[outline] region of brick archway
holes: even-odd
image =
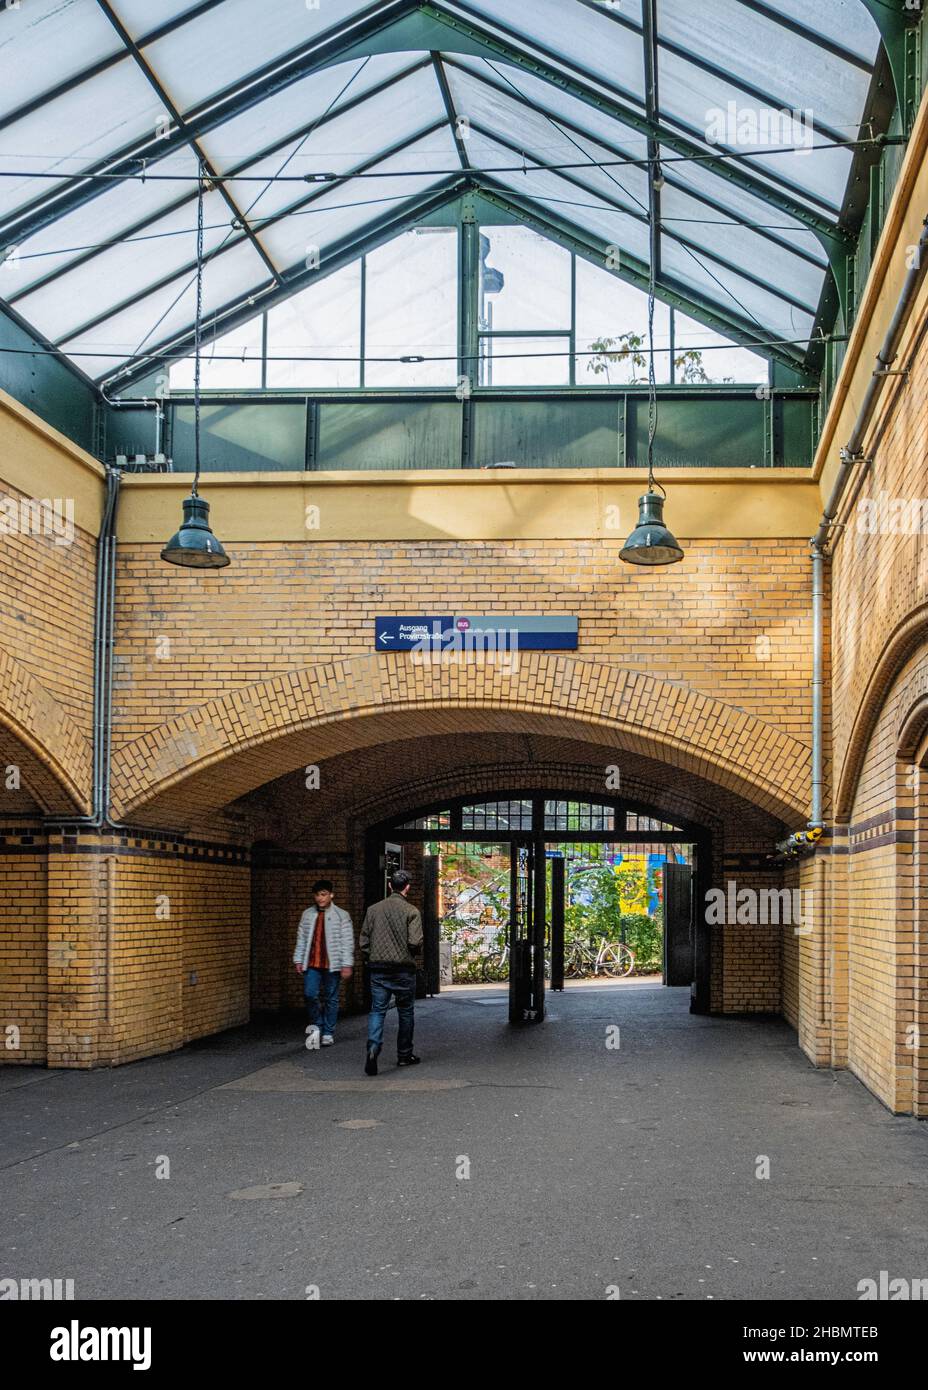
[[[889,693],[901,672],[913,655],[923,646],[928,635],[928,604],[922,604],[907,614],[888,636],[875,661],[853,716],[845,757],[836,779],[834,817],[836,822],[846,821],[852,813],[859,779],[870,742]],[[925,683],[924,672],[915,676],[912,699],[923,692],[918,682]],[[905,731],[901,727],[897,736],[898,741],[905,741]]]
[[[459,664],[419,663],[396,654],[380,654],[294,672],[211,701],[163,724],[117,750],[113,764],[113,813],[118,819],[179,827],[300,766],[373,744],[449,732],[558,732],[640,753],[729,789],[782,820],[790,821],[805,814],[810,749],[763,720],[688,688],[609,664],[532,651],[521,655],[517,671],[510,674],[489,660]]]
[[[90,791],[92,783],[92,746],[75,721],[48,690],[5,649],[0,648],[0,756],[5,764],[15,763],[21,767],[22,781],[46,813],[52,815],[86,814],[90,811]]]

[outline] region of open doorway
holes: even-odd
[[[583,978],[646,974],[668,985],[690,987],[692,1012],[708,1012],[709,943],[695,910],[699,878],[709,860],[709,833],[685,822],[667,822],[646,808],[614,800],[592,801],[573,794],[529,793],[500,794],[488,801],[461,798],[374,826],[368,834],[367,865],[368,900],[383,894],[384,874],[401,863],[413,876],[413,899],[421,903],[426,940],[423,992],[437,994],[443,986],[492,982],[508,985],[510,1023],[539,1022],[545,1017],[545,992]]]

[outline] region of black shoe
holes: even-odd
[[[417,1065],[421,1062],[421,1058],[418,1055],[410,1054],[405,1057],[397,1057],[397,1067]]]
[[[377,1058],[380,1050],[377,1046],[368,1046],[367,1051],[364,1069],[366,1075],[371,1076],[376,1076],[378,1072]]]

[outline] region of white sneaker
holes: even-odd
[[[318,1025],[307,1025],[306,1032],[305,1046],[307,1050],[317,1050],[320,1045],[320,1031]]]
[[[323,1047],[333,1045],[334,1043],[334,1037],[330,1034],[322,1034],[321,1044]]]

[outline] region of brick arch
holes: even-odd
[[[888,636],[873,666],[855,711],[844,759],[836,782],[834,819],[839,822],[846,821],[852,812],[858,783],[871,739],[887,699],[897,679],[915,652],[924,646],[928,633],[928,604],[922,604],[908,614]],[[905,736],[902,728],[897,730],[897,743],[901,743]]]
[[[399,795],[396,788],[375,794],[351,808],[351,824],[362,829],[399,818],[408,819],[423,807],[467,796],[478,802],[504,797],[514,788],[578,799],[608,800],[614,797],[640,805],[660,819],[672,820],[674,816],[700,826],[715,826],[721,822],[717,807],[697,799],[692,790],[696,783],[689,784],[686,793],[669,796],[665,787],[649,787],[638,777],[629,778],[623,770],[621,792],[604,789],[602,767],[589,764],[559,762],[548,765],[505,762],[480,767],[480,772],[492,773],[493,785],[475,789],[468,769],[448,770],[437,776],[416,781]],[[603,745],[603,752],[608,753],[608,745]]]
[[[5,764],[16,763],[21,766],[22,781],[46,813],[52,815],[86,814],[90,811],[90,791],[92,784],[92,748],[77,723],[48,690],[5,649],[0,648],[0,756]]]
[[[688,688],[609,664],[532,651],[520,656],[518,671],[511,674],[490,661],[457,664],[417,663],[398,654],[381,654],[304,669],[238,690],[174,718],[120,748],[112,760],[113,814],[120,819],[179,827],[300,766],[385,741],[454,732],[542,732],[610,744],[683,769],[725,787],[784,821],[805,813],[810,749],[784,732],[740,710]]]

